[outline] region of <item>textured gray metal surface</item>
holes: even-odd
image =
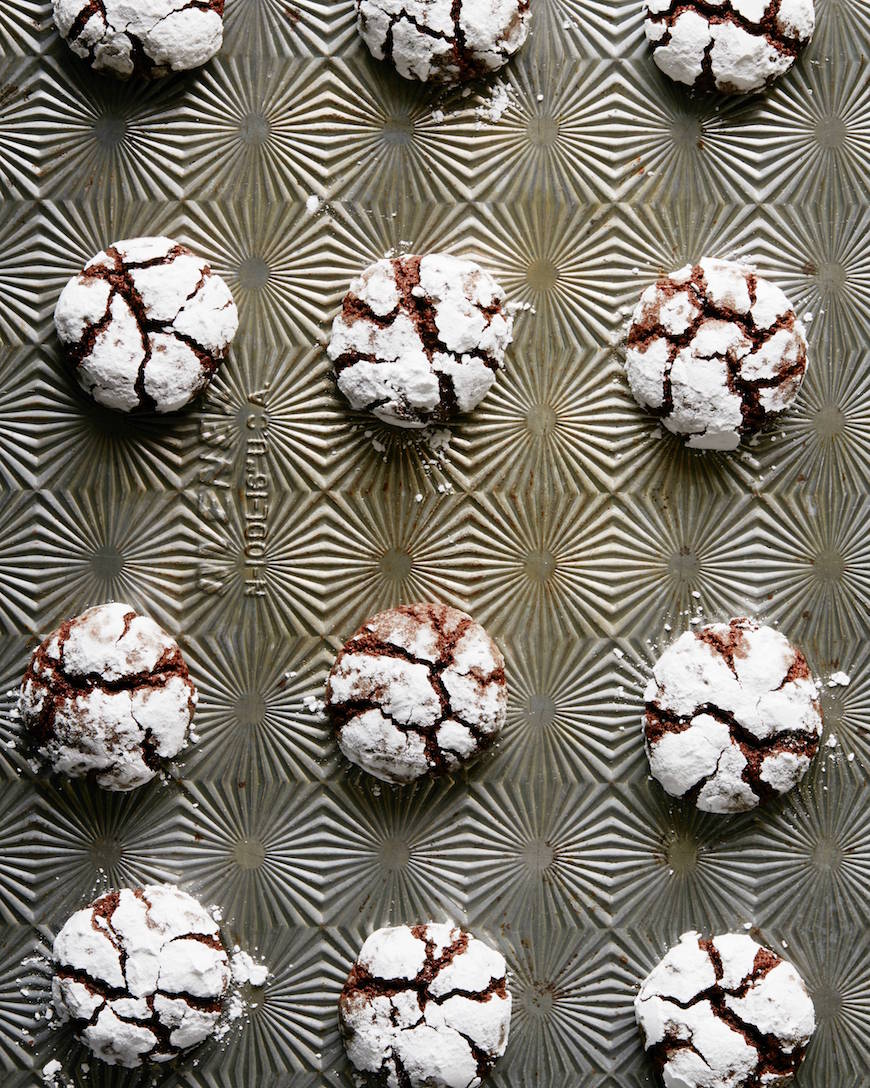
[[[171,785],[154,784],[127,797],[33,781],[12,747],[0,743],[0,1077],[5,1088],[35,1087],[43,1063],[57,1054],[78,1084],[293,1088],[349,1082],[334,1015],[338,990],[365,932],[383,923],[450,916],[503,947],[515,976],[512,1036],[496,1085],[640,1086],[650,1079],[630,1012],[635,984],[682,929],[757,925],[759,936],[794,960],[813,990],[820,1024],[799,1082],[806,1088],[865,1084],[870,1051],[868,887],[870,883],[868,609],[870,214],[867,203],[870,2],[817,0],[818,32],[805,57],[768,93],[745,100],[691,102],[658,73],[644,48],[638,0],[535,0],[532,38],[496,82],[510,84],[511,106],[491,121],[492,87],[438,98],[372,62],[355,35],[351,0],[227,0],[225,49],[202,71],[149,86],[120,86],[90,74],[55,37],[43,0],[0,0],[0,692],[16,685],[35,636],[96,601],[125,598],[180,635],[201,693],[196,744]],[[45,976],[20,964],[100,887],[169,878],[223,907],[229,939],[260,948],[275,973],[245,1029],[172,1070],[120,1076],[93,1062],[87,1075],[64,1033],[46,1033],[20,983],[38,992]],[[797,793],[757,814],[727,820],[686,811],[649,782],[638,729],[642,675],[654,652],[699,604],[710,619],[751,611],[781,623],[820,674],[844,668],[853,682],[824,692],[828,746]],[[618,346],[627,306],[656,274],[704,253],[751,257],[811,318],[812,363],[796,411],[737,456],[687,455],[634,406],[622,377]],[[521,303],[509,366],[481,407],[455,430],[445,458],[403,446],[345,410],[331,388],[321,341],[350,275],[389,248],[446,249],[479,259]],[[332,652],[372,609],[422,596],[461,604],[487,625],[506,651],[512,692],[508,726],[496,754],[459,780],[394,791],[349,771],[304,697],[319,694]],[[204,253],[234,289],[243,322],[231,358],[202,404],[176,418],[124,420],[85,404],[58,363],[50,313],[64,280],[110,239],[163,231]],[[253,547],[257,490],[269,492],[265,555]],[[11,697],[3,696],[0,735],[14,740]],[[304,206],[312,192],[325,201],[314,216]]]

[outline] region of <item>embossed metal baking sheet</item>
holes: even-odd
[[[794,960],[813,991],[820,1023],[799,1082],[806,1088],[865,1084],[870,1052],[868,896],[870,877],[867,479],[870,448],[868,137],[870,2],[817,0],[819,30],[806,56],[765,96],[694,103],[657,73],[645,49],[637,0],[534,0],[534,33],[514,64],[466,97],[407,84],[370,60],[355,35],[351,0],[227,0],[225,49],[203,71],[146,86],[120,86],[91,74],[56,40],[44,0],[1,0],[0,26],[0,692],[14,688],[36,635],[105,598],[126,599],[180,635],[200,692],[196,743],[172,780],[125,796],[32,780],[11,743],[0,745],[0,1082],[36,1088],[44,1063],[58,1056],[75,1084],[293,1088],[350,1083],[334,1009],[348,965],[366,932],[384,923],[452,917],[499,944],[510,960],[515,1001],[510,1046],[494,1077],[497,1086],[642,1085],[651,1079],[632,1021],[635,984],[683,929],[756,926],[759,937]],[[23,959],[44,948],[67,914],[105,886],[171,879],[222,908],[228,940],[259,949],[275,974],[221,1046],[205,1046],[176,1068],[123,1075],[102,1066],[35,1016],[45,971]],[[800,790],[760,813],[725,819],[690,812],[649,782],[638,729],[641,683],[656,649],[698,612],[712,619],[752,611],[781,624],[822,676],[843,669],[852,683],[824,689],[827,744]],[[633,404],[621,373],[619,342],[628,306],[655,275],[703,254],[753,257],[807,316],[813,360],[796,410],[736,456],[688,454]],[[329,382],[322,338],[351,274],[386,251],[440,249],[475,257],[522,303],[508,368],[476,413],[453,429],[447,451],[412,447],[346,411]],[[495,634],[508,658],[512,703],[502,743],[465,777],[396,791],[348,770],[307,696],[318,696],[333,651],[372,609],[428,596],[465,606]],[[242,323],[231,358],[200,405],[172,419],[124,419],[86,405],[58,363],[50,316],[62,282],[110,239],[163,231],[204,253],[236,293]],[[13,742],[12,695],[3,697],[2,741]]]

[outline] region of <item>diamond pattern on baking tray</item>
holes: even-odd
[[[544,780],[611,781],[637,778],[639,772],[648,773],[639,738],[641,705],[640,696],[645,681],[629,653],[609,641],[570,639],[554,642],[545,637],[520,636],[503,645],[510,691],[506,725],[497,743],[498,753],[487,770],[487,780]]]
[[[759,553],[756,501],[750,496],[728,499],[692,497],[691,501],[668,495],[654,499],[643,496],[615,500],[613,511],[614,604],[616,629],[625,635],[657,633],[664,615],[677,632],[688,626],[691,618],[699,616],[722,619],[756,609],[760,595],[755,567]]]
[[[485,781],[470,786],[467,815],[454,856],[461,862],[468,881],[467,898],[468,920],[472,927],[528,924],[544,916],[563,926],[606,924],[609,917],[612,856],[609,852],[605,819],[608,793],[605,787],[557,783],[544,793],[527,782],[498,785]]]
[[[207,199],[247,194],[249,199],[271,201],[306,197],[323,189],[328,171],[324,153],[324,128],[332,122],[335,109],[334,75],[314,60],[289,63],[278,58],[230,57],[216,59],[187,90],[182,110],[175,110],[167,129],[171,141],[183,152],[185,164],[185,189]]]
[[[321,865],[325,887],[323,906],[325,924],[354,925],[360,917],[371,927],[433,918],[462,919],[468,880],[464,864],[457,852],[463,823],[469,818],[466,783],[446,780],[430,781],[398,790],[377,783],[342,765],[332,782],[347,780],[347,789],[328,788],[325,794]]]
[[[509,1083],[573,1084],[577,1075],[592,1072],[609,1064],[613,1020],[625,1000],[618,984],[619,963],[614,971],[611,940],[606,932],[579,928],[564,929],[542,920],[533,927],[520,926],[507,932],[501,944],[510,969],[513,1000],[509,1064],[505,1071]]]
[[[230,633],[226,632],[185,645],[185,655],[200,694],[194,728],[198,739],[182,758],[185,779],[252,783],[263,781],[327,779],[336,773],[334,745],[329,730],[315,701],[323,699],[324,678],[332,662],[332,650],[314,638],[285,639],[276,642],[256,637],[251,630]]]
[[[762,497],[757,531],[761,550],[755,562],[759,593],[766,602],[765,611],[811,654],[821,654],[826,646],[843,637],[864,637],[870,600],[870,544],[866,530],[868,501],[821,494],[812,499],[796,495],[786,504],[781,498]]]
[[[145,882],[177,882],[181,875],[173,857],[184,841],[179,809],[182,799],[177,787],[156,781],[132,793],[111,793],[81,780],[52,784],[40,784],[32,833],[40,845],[32,879],[40,921],[58,929],[69,914],[111,888]]]

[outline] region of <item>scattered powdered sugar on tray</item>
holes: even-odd
[[[234,982],[240,985],[248,984],[253,986],[260,987],[264,985],[269,974],[269,970],[267,966],[254,960],[249,953],[235,946],[230,965]]]
[[[475,112],[478,120],[477,128],[481,128],[485,122],[498,123],[506,111],[513,103],[512,90],[510,84],[499,80],[493,85],[491,97],[485,102],[476,108]]]

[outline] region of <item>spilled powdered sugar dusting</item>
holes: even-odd
[[[363,944],[340,997],[340,1021],[348,1056],[357,1071],[382,1077],[389,1088],[475,1088],[507,1048],[511,1003],[504,956],[483,942],[451,924],[430,924],[390,927],[374,931]]]
[[[799,1066],[815,1027],[814,1008],[803,981],[792,965],[744,934],[723,934],[706,941],[696,932],[687,932],[643,981],[635,1001],[635,1013],[647,1050],[666,1083],[683,1088],[741,1088],[785,1083]]]

